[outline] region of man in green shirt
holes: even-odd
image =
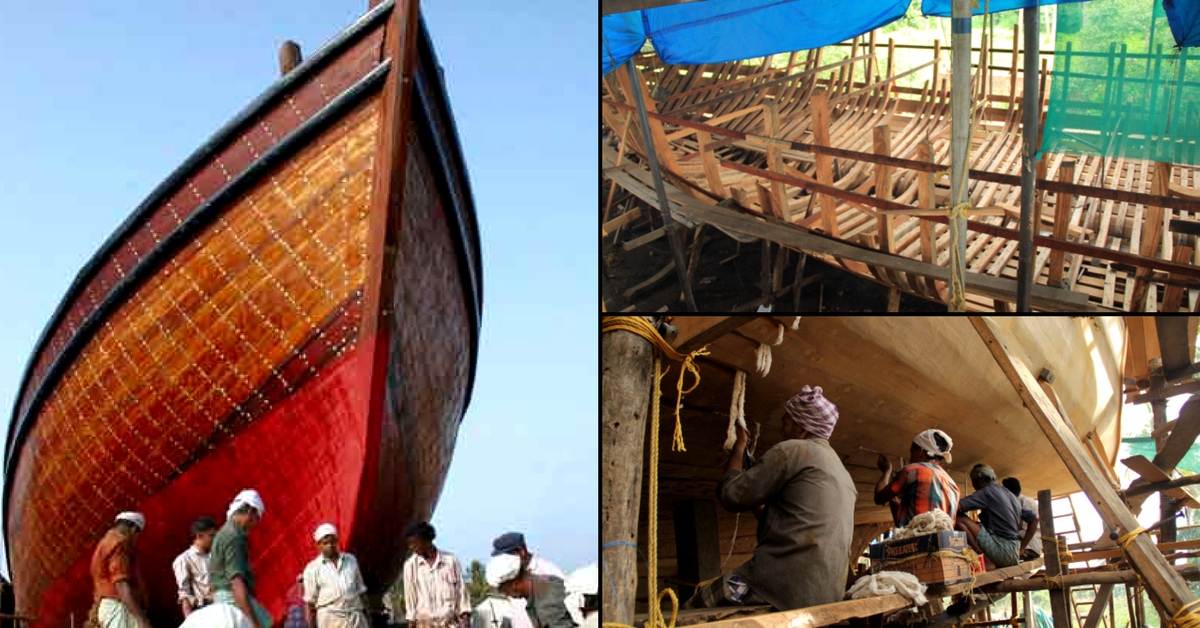
[[[215,603],[190,614],[180,628],[229,628],[247,624],[252,628],[271,628],[272,622],[268,613],[254,598],[254,577],[248,558],[248,534],[260,522],[265,509],[261,498],[256,491],[250,489],[240,492],[229,506],[226,522],[213,539],[210,555],[210,568],[209,579]]]

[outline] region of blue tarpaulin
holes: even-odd
[[[602,21],[601,61],[602,65],[602,75],[606,75],[616,67],[625,62],[640,50],[645,40],[645,33],[643,28],[641,11],[628,12],[603,16]]]
[[[639,33],[650,38],[659,57],[670,64],[719,63],[824,46],[841,42],[892,22],[904,16],[910,0],[856,0],[852,2],[838,2],[827,0],[710,0],[668,6],[603,17],[602,66],[605,73],[628,60],[640,47]],[[634,23],[640,21],[640,30]]]
[[[1166,15],[1173,35],[1178,46],[1183,47],[1200,47],[1200,0],[1163,0],[1163,8]]]
[[[1086,0],[978,0],[973,9],[973,15],[983,15],[986,10],[991,13],[1040,6],[1045,6],[1063,3],[1084,1]],[[922,11],[925,15],[943,17],[950,17],[952,0],[922,0]]]

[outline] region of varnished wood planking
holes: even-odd
[[[365,238],[365,212],[378,102],[371,99],[245,196],[112,317],[68,372],[44,408],[18,466],[13,520],[38,531],[44,540],[13,549],[14,563],[44,583],[94,540],[79,532],[110,519],[112,511],[133,503],[172,474],[223,417],[236,409],[316,326],[361,284],[362,267],[342,268],[339,262],[362,258],[356,254],[328,257],[329,247],[358,249]],[[63,510],[58,504],[63,500],[90,505],[79,510]],[[165,408],[170,416],[150,416],[146,408]],[[27,462],[38,448],[40,459],[35,469]],[[38,499],[37,495],[55,494],[54,500]],[[327,191],[344,190],[334,199]],[[138,454],[122,453],[125,446]]]
[[[47,343],[38,354],[32,374],[21,389],[21,410],[26,408],[32,391],[40,382],[51,362],[57,357],[80,324],[89,316],[117,282],[151,249],[233,176],[237,175],[258,156],[352,84],[378,63],[381,33],[378,29],[360,40],[302,84],[292,89],[276,106],[259,114],[242,135],[227,145],[192,175],[136,228],[100,267],[69,305],[61,323],[52,331]]]

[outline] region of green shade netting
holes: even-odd
[[[1129,453],[1120,457],[1139,455],[1144,456],[1152,461],[1156,452],[1156,447],[1153,437],[1127,437],[1122,439],[1123,449]],[[1180,472],[1189,475],[1200,472],[1200,443],[1192,445],[1185,456],[1176,466]]]
[[[1160,0],[1096,0],[1084,3],[1060,4],[1057,8],[1057,30],[1048,108],[1041,152],[1089,155],[1200,165],[1200,55],[1193,49],[1177,49]]]

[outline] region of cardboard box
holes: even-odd
[[[911,573],[926,585],[949,585],[971,580],[972,564],[965,556],[944,554],[948,552],[958,554],[967,547],[965,533],[953,531],[941,531],[932,534],[870,545],[871,569],[872,573],[885,570]]]

